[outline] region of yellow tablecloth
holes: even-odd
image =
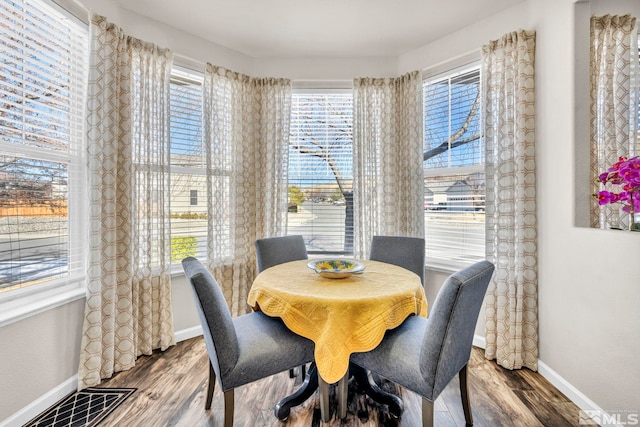
[[[315,344],[315,359],[320,376],[328,383],[334,383],[341,379],[347,371],[350,353],[369,351],[379,344],[386,330],[398,327],[410,314],[427,315],[427,303],[419,276],[407,270],[390,264],[373,261],[361,261],[366,267],[364,273],[343,279],[333,279],[323,278],[307,267],[307,259],[278,265],[265,270],[256,277],[248,296],[249,305],[271,316],[281,317],[289,329],[300,335],[311,339]]]

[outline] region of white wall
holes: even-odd
[[[255,75],[261,77],[284,77],[300,82],[346,82],[350,88],[353,77],[380,77],[395,76],[397,72],[396,67],[397,59],[388,57],[370,57],[350,58],[329,57],[325,58],[261,58],[256,64]]]
[[[246,55],[184,32],[135,13],[120,8],[111,0],[83,0],[81,1],[87,9],[104,16],[111,22],[123,28],[127,34],[172,50],[177,55],[176,62],[182,65],[190,66],[198,70],[204,70],[204,63],[209,62],[239,72],[252,75],[254,68],[254,59]]]
[[[435,68],[448,69],[447,64],[462,65],[459,61],[463,61],[470,56],[477,60],[483,44],[496,39],[506,33],[521,28],[527,28],[527,3],[522,3],[511,8],[505,10],[493,16],[480,21],[474,25],[448,35],[437,41],[402,55],[398,59],[398,65],[399,75],[413,70]]]
[[[353,77],[395,75],[416,69],[441,66],[450,59],[461,60],[477,53],[483,44],[517,28],[537,30],[536,77],[537,174],[539,238],[539,332],[540,360],[583,395],[604,410],[640,410],[640,365],[637,361],[640,350],[640,274],[636,263],[640,260],[640,233],[598,230],[575,227],[574,222],[574,149],[587,141],[574,141],[574,116],[576,108],[574,92],[574,0],[532,0],[398,58],[260,59],[256,60],[116,8],[109,1],[89,0],[86,4],[140,38],[172,48],[177,53],[201,63],[207,61],[249,74],[308,80],[351,81]],[[0,329],[0,379],[0,421],[23,408],[76,373],[84,299]],[[199,325],[185,279],[178,276],[173,281],[174,320],[176,332]],[[620,5],[640,16],[638,0],[611,0],[594,3],[594,10],[607,9]],[[427,271],[426,281],[438,287],[446,275]],[[433,301],[436,288],[428,288],[428,297]]]
[[[0,426],[4,419],[15,413],[76,375],[78,370],[80,342],[85,299],[84,298],[15,323],[0,328]],[[57,399],[64,397],[64,393]],[[47,406],[39,409],[45,410]]]
[[[531,19],[538,32],[537,79],[537,147],[539,226],[539,267],[540,358],[544,363],[605,410],[640,410],[640,368],[636,357],[640,351],[640,311],[636,308],[640,297],[640,274],[632,266],[640,256],[640,233],[588,229],[574,226],[573,180],[575,164],[573,155],[576,147],[589,143],[581,139],[574,140],[575,95],[574,90],[575,63],[572,1],[543,0],[531,3]],[[639,3],[627,1],[628,6],[635,5],[635,15],[640,16]],[[612,12],[618,1],[610,0],[605,4]]]

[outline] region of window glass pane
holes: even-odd
[[[72,273],[83,274],[83,251],[82,206],[84,183],[83,105],[86,83],[88,28],[41,1],[5,0],[0,3],[0,143],[0,292],[34,285],[51,283],[52,279],[68,276]]]
[[[68,174],[66,165],[58,163],[0,155],[0,242],[0,283],[6,288],[28,283],[59,277],[68,272],[68,225],[67,212],[68,190]]]
[[[302,234],[310,253],[348,253],[352,251],[353,231],[352,148],[352,93],[298,93],[293,95],[289,159],[289,199],[288,234]]]
[[[207,220],[207,191],[205,169],[206,160],[202,139],[202,94],[201,77],[174,69],[170,84],[170,122],[171,146],[170,150],[171,166],[171,205],[170,209],[171,227],[171,255],[172,263],[178,263],[187,256],[194,256],[202,259],[206,258]]]
[[[424,83],[424,116],[425,124],[424,151],[425,199],[424,203],[427,265],[455,269],[485,258],[484,227],[485,189],[484,162],[484,142],[481,130],[480,103],[480,72],[477,66],[472,68],[431,79]]]

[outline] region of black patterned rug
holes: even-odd
[[[87,388],[74,393],[66,397],[45,411],[36,418],[25,425],[24,427],[92,427],[97,425],[135,391],[135,388]]]

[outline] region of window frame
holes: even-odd
[[[427,72],[423,73],[423,104],[425,101],[425,86],[430,83],[454,78],[471,72],[477,69],[480,95],[480,104],[478,112],[479,130],[481,134],[480,139],[484,140],[484,131],[482,105],[482,69],[480,57],[475,56],[465,57],[463,61],[439,67],[431,72]],[[462,175],[471,175],[477,173],[485,174],[486,159],[483,159],[482,163],[468,166],[448,166],[437,168],[427,168],[423,166],[423,171],[426,185],[426,179],[429,177],[445,177],[449,176],[454,177]],[[434,271],[449,272],[454,272],[469,265],[475,261],[471,260],[467,261],[453,258],[429,257],[429,236],[427,235],[425,241],[425,267],[430,270]],[[484,199],[486,204],[486,177],[484,177]],[[483,245],[486,254],[486,241],[483,237]],[[425,228],[427,219],[427,212],[425,209]],[[477,254],[478,260],[486,255],[481,256]],[[487,223],[485,218],[483,224]],[[426,119],[426,110],[424,113]],[[484,141],[481,146],[484,147]],[[426,137],[423,142],[426,142]]]
[[[194,190],[193,186],[186,186],[185,189],[187,199],[182,207],[190,209],[194,206],[200,207],[204,206],[206,214],[208,211],[207,181],[206,160],[206,152],[201,152],[202,157],[200,165],[180,166],[176,166],[170,163],[169,182],[172,187],[174,183],[174,177],[179,175],[182,176],[200,177],[205,186],[204,191],[197,193],[197,205],[192,205],[192,193]],[[200,143],[203,144],[203,112],[204,104],[202,98],[202,93],[204,78],[204,72],[185,66],[173,63],[170,80],[179,79],[194,85],[199,85],[200,89],[200,116],[199,125]],[[173,212],[175,199],[172,191],[170,198],[170,207],[169,211],[171,227],[171,238],[183,236],[174,233],[174,221]],[[172,275],[178,275],[183,274],[180,261],[171,254],[171,269]],[[205,223],[204,231],[205,235],[204,254],[197,251],[195,256],[199,259],[203,260],[207,257],[206,242],[208,238],[208,227]],[[172,149],[171,145],[174,141],[170,130],[170,153]],[[170,129],[171,127],[171,118],[173,115],[172,107],[170,104]],[[170,244],[168,250],[172,251],[172,244]],[[174,96],[170,93],[170,100]],[[194,237],[191,234],[185,237]]]
[[[293,134],[293,112],[294,96],[299,95],[323,95],[340,94],[349,95],[351,99],[351,147],[353,147],[353,88],[351,82],[341,84],[341,82],[315,82],[312,84],[306,84],[300,83],[294,84],[292,91],[292,102],[290,140],[290,145]],[[348,256],[353,255],[353,248],[351,251],[341,250],[327,250],[329,251],[316,250],[307,248],[307,252],[311,257],[316,258],[331,256]],[[287,168],[287,186],[296,185],[291,183],[291,174],[289,170],[290,163],[288,161]],[[353,183],[353,165],[351,168],[351,178],[345,179]],[[287,227],[286,234],[290,236],[289,229],[289,222],[287,222]],[[351,155],[351,163],[353,160],[353,155]],[[353,188],[351,183],[351,189],[353,193]]]
[[[44,150],[38,150],[27,145],[4,142],[0,143],[2,150],[18,157],[66,164],[68,168],[67,186],[68,228],[67,234],[69,251],[68,271],[63,276],[24,286],[20,286],[0,292],[0,327],[10,324],[83,298],[86,293],[86,262],[83,253],[88,244],[87,235],[87,222],[88,207],[86,203],[86,139],[84,131],[84,119],[81,124],[70,129],[69,135],[72,139],[69,149],[66,153]],[[86,81],[88,73],[88,63],[89,29],[88,22],[57,4],[40,0],[28,2],[46,17],[53,20],[58,26],[71,26],[76,27],[71,31],[81,31],[84,36],[81,41],[87,46],[78,50],[71,66],[73,77],[82,82],[71,85],[69,97],[71,105],[75,105],[80,115],[84,116],[84,94],[75,92],[80,88],[86,88]]]

